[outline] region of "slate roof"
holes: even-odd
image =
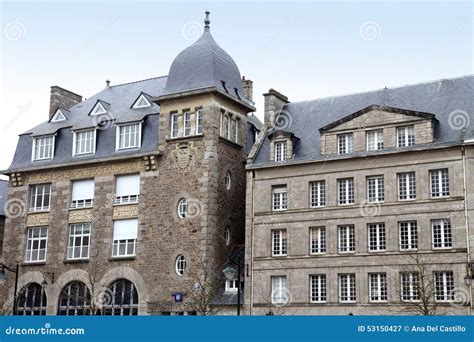
[[[386,88],[374,91],[285,104],[282,110],[289,124],[284,126],[284,130],[293,133],[300,140],[294,152],[295,157],[293,162],[298,162],[323,159],[320,153],[320,129],[372,105],[377,105],[434,114],[438,122],[435,132],[435,144],[454,143],[474,138],[474,76],[470,75],[457,78],[447,79],[395,88]],[[269,162],[269,141],[268,137],[276,128],[272,128],[267,131],[261,146],[252,162],[252,166],[274,165],[274,162]],[[465,119],[469,124],[464,131],[460,129],[453,129],[452,126],[456,128],[456,119],[461,120]],[[376,151],[371,153],[385,153]]]
[[[8,181],[2,180],[0,180],[0,216],[5,216],[5,204],[7,200],[8,190]]]

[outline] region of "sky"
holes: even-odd
[[[263,117],[263,93],[273,88],[288,96],[292,102],[390,87],[473,74],[474,64],[473,24],[474,14],[472,1],[411,2],[407,1],[291,1],[242,1],[238,2],[222,1],[203,2],[195,1],[54,1],[0,1],[0,25],[2,29],[0,43],[0,170],[8,168],[12,160],[19,134],[48,119],[50,86],[58,85],[88,98],[103,89],[107,78],[114,85],[168,74],[169,67],[177,54],[198,39],[203,29],[204,10],[211,11],[211,31],[218,44],[231,55],[239,67],[241,74],[254,81],[254,97],[259,118]]]

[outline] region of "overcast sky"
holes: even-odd
[[[254,93],[260,118],[263,110],[262,94],[270,88],[275,88],[289,97],[290,101],[297,101],[459,76],[473,73],[473,6],[471,1],[457,2],[450,1],[413,3],[404,1],[372,2],[311,1],[299,2],[236,2],[92,1],[70,2],[64,1],[1,2],[1,77],[0,169],[5,169],[10,165],[19,134],[48,119],[50,86],[58,85],[89,98],[105,87],[105,79],[110,79],[113,85],[167,74],[172,61],[177,54],[201,35],[205,9],[211,10],[211,31],[218,44],[232,56],[240,68],[241,74],[254,81]]]

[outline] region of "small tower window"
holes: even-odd
[[[187,263],[185,256],[180,254],[180,255],[177,256],[175,263],[175,270],[177,274],[177,275],[182,276],[184,273],[186,269]]]
[[[231,175],[230,171],[227,171],[225,177],[225,185],[227,190],[230,190],[231,186]]]
[[[185,198],[181,198],[178,203],[178,217],[181,218],[185,218],[187,214],[188,208],[188,204],[186,199]]]
[[[230,231],[230,227],[228,225],[225,229],[224,234],[224,240],[227,247],[230,243],[231,235]]]

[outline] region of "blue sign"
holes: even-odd
[[[177,293],[173,293],[173,296],[176,303],[182,302],[183,298],[183,293],[179,292],[175,292]]]

